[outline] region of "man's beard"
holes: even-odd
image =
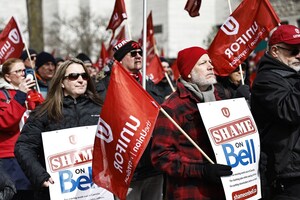
[[[192,72],[191,75],[191,81],[196,84],[199,88],[206,87],[214,84],[217,83],[216,78],[214,77],[210,77],[212,78],[207,79],[203,77],[198,76]]]
[[[290,65],[291,68],[298,72],[300,71],[300,65]]]

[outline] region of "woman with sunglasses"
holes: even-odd
[[[31,184],[30,183],[24,174],[15,158],[14,149],[15,144],[20,134],[20,128],[19,124],[26,110],[31,110],[43,100],[39,98],[38,93],[31,88],[35,85],[35,81],[25,77],[25,66],[22,60],[15,58],[10,58],[3,63],[2,68],[2,72],[0,78],[0,161],[2,164],[4,171],[8,174],[17,190],[17,193],[14,197],[14,199],[28,199],[32,198]]]
[[[21,135],[16,143],[15,152],[17,158],[24,172],[35,187],[40,189],[35,193],[35,200],[38,199],[45,200],[50,199],[48,189],[49,185],[54,183],[47,171],[46,172],[41,132],[43,132],[82,126],[96,125],[98,121],[103,102],[99,96],[96,93],[94,84],[89,75],[87,70],[82,61],[74,58],[62,63],[56,71],[51,81],[47,97],[42,105],[32,112],[22,130]]]

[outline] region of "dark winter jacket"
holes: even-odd
[[[262,58],[260,62],[257,75],[252,88],[251,109],[255,120],[258,127],[261,140],[261,151],[267,155],[267,175],[270,177],[281,178],[300,177],[300,74],[293,69],[275,59],[266,53]]]
[[[33,112],[29,117],[21,132],[21,134],[16,144],[15,149],[15,155],[22,168],[24,172],[31,182],[36,188],[40,188],[44,181],[48,180],[50,176],[47,172],[45,166],[44,152],[43,150],[42,137],[41,133],[43,132],[56,130],[68,128],[92,125],[96,125],[99,118],[99,114],[101,110],[101,106],[97,105],[85,96],[79,97],[75,100],[69,96],[64,97],[63,106],[63,114],[64,118],[59,121],[50,121],[45,113],[41,118],[34,117]]]

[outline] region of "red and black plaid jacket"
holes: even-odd
[[[154,166],[167,174],[167,199],[170,200],[178,199],[182,200],[195,199],[200,200],[225,199],[225,197],[222,186],[209,183],[206,179],[202,177],[202,165],[209,162],[201,154],[172,123],[164,114],[160,113],[158,118],[156,124],[153,134],[152,150],[151,155]],[[196,104],[200,102],[198,98],[185,87],[182,83],[178,82],[177,89],[162,105],[165,110],[178,124],[198,145],[211,159],[215,159],[212,148]]]

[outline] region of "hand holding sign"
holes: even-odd
[[[231,172],[232,167],[227,165],[217,164],[213,164],[209,163],[203,166],[203,168],[202,173],[205,178],[209,181],[213,183],[221,183],[221,181],[220,177],[223,176],[227,176],[232,175],[232,170]]]

